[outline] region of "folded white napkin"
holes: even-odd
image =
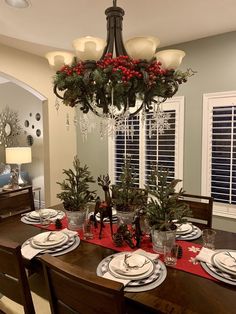
[[[30,260],[34,257],[39,253],[43,251],[45,249],[38,249],[34,248],[29,244],[25,245],[25,246],[21,248],[21,253],[23,257],[29,260]]]
[[[115,281],[123,283],[124,287],[125,286],[132,280],[128,280],[115,277],[111,274],[109,272],[105,272],[107,273],[103,274],[103,278],[109,279]]]
[[[212,257],[216,252],[210,249],[203,247],[202,248],[199,253],[196,257],[197,260],[202,261],[206,263],[212,264]]]
[[[144,256],[150,259],[151,260],[156,260],[159,256],[159,254],[150,253],[145,251],[146,250],[140,249],[138,249],[134,252],[137,254],[143,255]]]
[[[68,235],[70,237],[68,238],[73,238],[73,237],[78,235],[77,231],[72,231],[67,228],[65,228],[59,232],[62,232]]]

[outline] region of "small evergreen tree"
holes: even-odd
[[[64,209],[71,211],[76,211],[84,209],[85,205],[95,197],[95,191],[89,191],[89,184],[95,182],[89,171],[87,166],[82,167],[79,160],[77,156],[74,157],[73,166],[74,170],[70,169],[69,170],[63,169],[63,173],[68,177],[61,182],[56,182],[61,186],[62,192],[57,194],[58,198],[63,201]]]
[[[146,187],[148,193],[152,196],[149,201],[147,205],[147,216],[149,223],[152,228],[162,230],[162,231],[169,230],[177,228],[176,227],[173,221],[177,223],[182,223],[187,221],[184,217],[191,215],[191,212],[188,205],[182,201],[179,200],[179,197],[183,195],[184,192],[181,187],[178,193],[175,191],[176,185],[182,180],[175,179],[168,183],[168,170],[162,168],[159,170],[154,167],[151,172],[148,185]]]
[[[131,162],[130,158],[126,158],[124,164],[122,168],[122,172],[120,176],[120,182],[113,186],[113,192],[114,200],[113,198],[114,203],[116,206],[117,210],[124,211],[130,211],[134,210],[136,206],[142,206],[146,199],[144,194],[142,190],[140,190],[137,186],[137,180],[135,174],[134,167],[131,166]]]

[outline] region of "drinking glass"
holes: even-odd
[[[164,246],[164,263],[168,266],[175,266],[177,262],[178,253],[179,249],[179,245],[177,244],[171,244],[171,242],[169,246],[167,242]]]
[[[211,229],[204,229],[202,232],[202,234],[203,246],[209,249],[210,249],[214,250],[215,248],[215,241],[216,231]]]
[[[50,224],[51,223],[50,218],[50,213],[45,212],[43,209],[38,209],[37,211],[39,215],[40,223],[43,227],[48,227]]]

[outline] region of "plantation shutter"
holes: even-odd
[[[169,129],[165,130],[162,134],[158,134],[157,130],[153,131],[151,129],[151,124],[153,121],[152,114],[150,113],[147,118],[146,122],[145,143],[146,141],[145,156],[145,166],[146,182],[147,184],[147,179],[150,174],[152,167],[158,165],[158,168],[162,167],[169,170],[169,178],[172,179],[175,177],[175,166],[176,162],[175,158],[176,150],[178,149],[176,143],[176,115],[175,110],[164,110],[164,112],[168,114],[170,118],[168,120],[169,125]]]
[[[160,134],[155,130],[150,130],[150,123],[153,122],[151,113],[147,114],[145,122],[142,121],[141,115],[129,118],[126,122],[132,127],[134,131],[133,136],[127,132],[117,132],[114,138],[109,138],[109,174],[113,184],[118,184],[125,156],[130,156],[132,166],[135,170],[136,181],[140,188],[143,188],[147,182],[147,178],[150,173],[152,165],[162,166],[169,169],[169,179],[175,178],[182,179],[183,175],[183,135],[184,113],[184,97],[174,97],[170,100],[166,101],[163,105],[163,110],[169,114],[169,129]]]
[[[213,212],[216,215],[232,218],[236,218],[236,135],[236,91],[232,91],[228,92],[210,93],[203,96],[203,111],[202,166],[202,195],[208,195],[214,197]]]
[[[133,134],[129,134],[131,133],[126,131],[124,132],[117,132],[115,142],[115,183],[120,182],[119,177],[122,172],[122,168],[124,164],[124,160],[125,156],[130,157],[130,163],[133,168],[135,173],[134,172],[136,183],[139,187],[139,166],[140,162],[139,157],[139,150],[140,128],[140,120],[139,116],[130,117],[126,122],[129,126],[132,131],[133,129]]]
[[[226,107],[214,107],[212,113],[212,143],[211,166],[211,194],[216,202],[220,202],[232,204],[236,204],[236,106],[228,106]]]

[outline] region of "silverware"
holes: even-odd
[[[236,258],[232,256],[230,252],[226,251],[225,254],[226,255],[232,258],[235,263],[236,263]]]
[[[49,233],[45,239],[44,239],[43,243],[48,242],[46,241],[51,241],[50,238],[50,237],[53,233],[53,231],[49,232]]]
[[[145,259],[144,263],[140,266],[137,265],[133,266],[129,265],[128,260],[129,257],[130,259],[131,255],[129,254],[125,254],[124,259],[124,267],[125,265],[126,270],[134,269],[135,270],[142,268],[142,267],[150,262],[149,260]]]

